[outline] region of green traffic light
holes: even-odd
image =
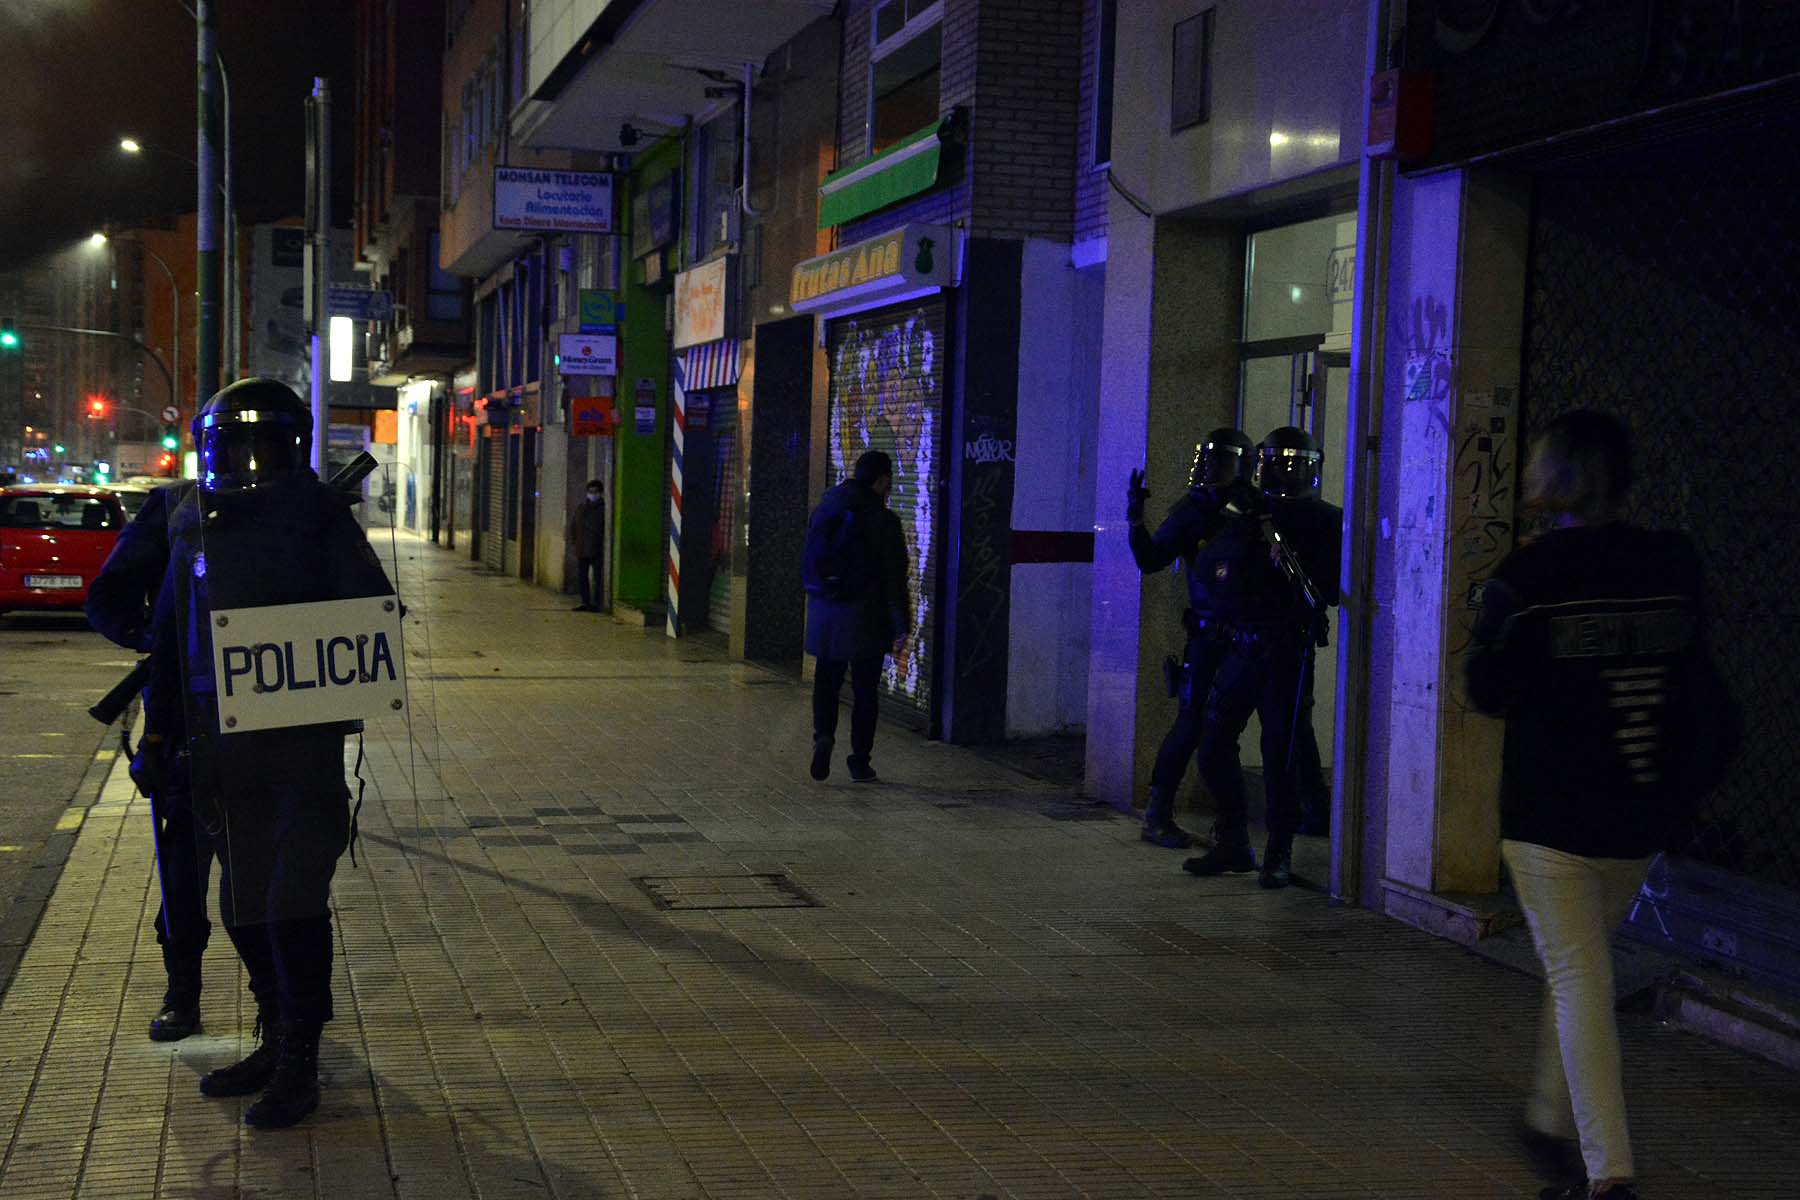
[[[161,444],[164,449],[170,451],[176,450],[179,446],[179,442],[177,437],[173,435],[165,435],[161,440]]]
[[[19,345],[20,340],[16,332],[10,329],[0,331],[0,348],[15,348]]]

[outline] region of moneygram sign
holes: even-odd
[[[534,232],[612,233],[613,179],[611,174],[530,169],[502,166],[496,168],[493,229]]]
[[[228,610],[213,613],[213,653],[221,732],[228,734],[396,715],[405,709],[405,677],[398,597],[390,596]]]

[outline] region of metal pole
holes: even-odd
[[[220,215],[216,118],[216,98],[218,90],[216,31],[213,0],[196,0],[198,91],[197,136],[197,198],[198,206],[196,260],[198,311],[195,412],[219,389],[220,371],[219,255]]]
[[[309,111],[313,123],[314,153],[312,177],[308,179],[313,254],[310,275],[312,310],[307,314],[311,337],[310,396],[314,430],[311,466],[322,476],[325,471],[325,451],[328,435],[328,418],[326,402],[326,380],[327,368],[323,336],[326,324],[325,292],[331,278],[331,229],[330,86],[325,78],[316,76]]]
[[[243,308],[238,219],[235,211],[232,160],[232,131],[229,77],[222,55],[217,55],[217,63],[221,87],[223,118],[222,161],[222,184],[225,242],[224,258],[226,325],[228,332],[224,344],[225,375],[227,382],[235,382],[241,374]]]

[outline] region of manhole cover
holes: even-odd
[[[657,907],[664,910],[697,910],[819,907],[819,902],[784,874],[726,875],[650,876],[634,877],[633,882],[648,895]]]

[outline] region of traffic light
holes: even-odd
[[[20,345],[20,339],[14,318],[2,318],[0,322],[0,350],[16,350]]]
[[[158,467],[159,471],[166,475],[174,475],[175,455],[169,452],[165,452],[159,456]]]
[[[165,426],[161,441],[161,445],[164,450],[172,452],[178,450],[180,445],[177,427],[169,422]]]
[[[105,399],[98,395],[91,395],[87,398],[88,416],[94,419],[100,419],[105,417],[107,413],[107,405]]]

